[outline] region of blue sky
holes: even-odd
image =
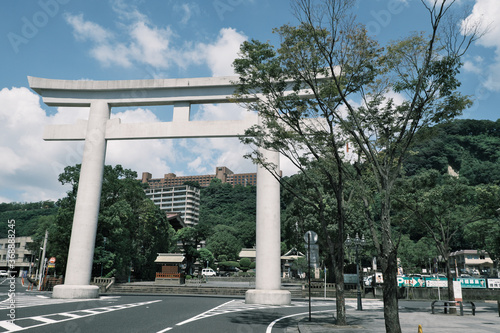
[[[271,29],[287,23],[296,24],[288,0],[198,0],[186,1],[164,0],[8,0],[1,3],[3,8],[0,15],[0,145],[0,202],[54,200],[63,197],[68,188],[58,184],[57,177],[64,167],[81,162],[82,142],[45,142],[41,139],[44,124],[70,124],[89,115],[86,108],[48,108],[28,86],[27,76],[77,80],[83,79],[100,80],[175,78],[233,75],[231,65],[242,42],[251,38],[279,43]],[[121,164],[138,172],[150,171],[156,179],[171,171],[179,175],[213,174],[216,166],[224,165],[236,172],[254,172],[255,166],[242,158],[243,147],[234,139],[199,139],[195,140],[162,140],[109,142],[106,164]],[[471,47],[465,58],[461,75],[463,93],[475,95],[475,105],[464,113],[464,118],[497,120],[500,91],[500,30],[495,21],[500,15],[500,2],[496,0],[459,0],[457,6],[472,9],[473,17],[490,24],[489,33]],[[424,30],[430,20],[420,0],[360,0],[355,8],[359,21],[365,24],[369,32],[382,42],[403,37],[409,32]],[[168,121],[172,110],[166,107],[145,108],[114,108],[113,115],[125,122]],[[230,105],[207,105],[195,109],[193,117],[199,119],[222,119],[240,117],[245,111]],[[293,172],[292,167],[282,160],[282,168],[285,174]]]

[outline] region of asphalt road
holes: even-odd
[[[18,281],[14,295],[15,307],[11,307],[11,300],[9,296],[10,285],[8,280],[0,279],[0,332],[11,332],[15,331],[32,332],[90,332],[94,333],[127,332],[234,332],[241,333],[260,332],[271,333],[284,332],[291,333],[297,327],[298,321],[308,315],[309,305],[307,300],[296,300],[289,306],[246,305],[243,298],[195,296],[163,296],[153,295],[141,296],[125,295],[105,296],[92,300],[68,300],[52,299],[49,292],[28,291]],[[312,314],[333,314],[336,303],[332,300],[317,299],[312,302]],[[410,312],[429,311],[429,302],[400,301],[400,309]],[[382,302],[379,300],[363,299],[364,310],[382,310]],[[356,299],[348,299],[345,306],[353,311],[356,307]],[[8,317],[14,313],[16,319],[12,324]],[[489,304],[492,308],[483,308],[489,312],[493,310],[494,304]]]
[[[90,332],[94,333],[127,332],[270,332],[285,332],[288,327],[297,326],[294,315],[308,312],[308,301],[298,301],[289,306],[246,305],[243,298],[179,296],[133,296],[129,295],[103,296],[95,300],[68,300],[52,299],[49,292],[27,291],[27,287],[20,285],[18,278],[13,298],[15,307],[11,306],[12,302],[9,297],[10,281],[1,279],[0,284],[0,332],[11,332],[15,331],[32,332]],[[335,302],[319,300],[313,302],[313,310],[318,311],[331,310]],[[15,315],[15,322],[10,322],[9,316]]]

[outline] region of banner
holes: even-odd
[[[486,280],[482,278],[457,278],[457,282],[458,280],[461,284],[462,288],[486,288]]]

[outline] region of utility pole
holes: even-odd
[[[47,241],[48,237],[48,230],[46,230],[45,235],[43,248],[42,253],[41,262],[40,267],[41,265],[39,279],[38,288],[39,292],[41,290],[43,277],[44,273],[45,258]]]

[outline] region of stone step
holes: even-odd
[[[208,295],[237,296],[245,296],[246,291],[250,288],[220,287],[204,287],[182,286],[145,285],[115,284],[104,294],[154,294],[191,295],[195,294]],[[293,298],[302,298],[302,290],[290,290]]]

